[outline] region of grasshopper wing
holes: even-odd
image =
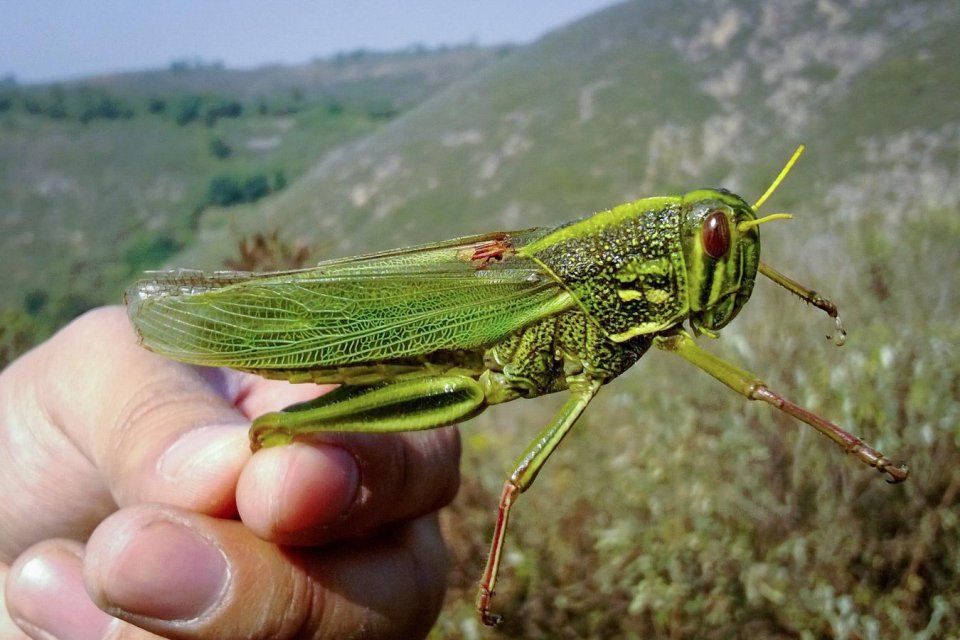
[[[499,233],[321,263],[310,269],[262,274],[218,272],[208,276],[196,271],[175,271],[152,274],[126,291],[129,315],[145,346],[165,356],[196,364],[251,369],[300,369],[368,363],[425,355],[440,350],[469,350],[487,345],[536,320],[573,307],[572,297],[533,261],[514,255],[515,249],[543,234],[539,229],[512,233]]]

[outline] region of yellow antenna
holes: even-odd
[[[774,213],[755,220],[746,220],[737,224],[737,230],[742,233],[749,229],[774,220],[785,220],[792,219],[794,215],[787,213]]]
[[[801,144],[795,151],[791,157],[775,179],[765,192],[757,201],[753,206],[754,211],[758,211],[764,203],[775,191],[805,150],[805,146]]]

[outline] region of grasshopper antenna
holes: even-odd
[[[760,198],[756,202],[753,206],[754,212],[758,211],[766,201],[776,190],[791,170],[805,150],[805,145],[800,144],[778,175]]]

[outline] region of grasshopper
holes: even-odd
[[[651,346],[680,356],[750,400],[761,400],[815,428],[862,462],[886,474],[891,483],[907,479],[908,471],[842,428],[786,399],[748,372],[703,350],[683,327],[685,321],[694,333],[713,337],[736,316],[751,295],[757,271],[836,319],[838,345],[845,336],[835,304],[759,261],[759,226],[790,214],[772,214],[758,218],[758,212],[804,151],[801,145],[754,206],[724,189],[701,189],[677,196],[643,198],[558,227],[493,233],[319,263],[313,268],[271,273],[173,271],[150,274],[126,291],[129,316],[146,348],[170,358],[201,365],[230,367],[289,382],[338,383],[342,386],[319,398],[258,417],[250,430],[252,450],[284,444],[303,434],[336,431],[382,433],[435,428],[465,421],[493,404],[565,391],[569,399],[517,461],[502,490],[489,556],[479,587],[477,610],[486,625],[500,622],[491,607],[510,510],[518,495],[529,488],[549,457],[602,386],[632,366]]]

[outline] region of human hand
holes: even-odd
[[[165,360],[139,347],[122,307],[92,310],[0,373],[0,585],[5,584],[6,608],[0,606],[0,638],[128,638],[261,638],[412,638],[425,636],[439,612],[446,578],[446,558],[434,512],[452,499],[458,486],[459,439],[454,428],[396,435],[331,434],[310,444],[298,443],[250,454],[246,431],[253,416],[319,395],[319,387],[271,381],[227,370],[198,368]]]

